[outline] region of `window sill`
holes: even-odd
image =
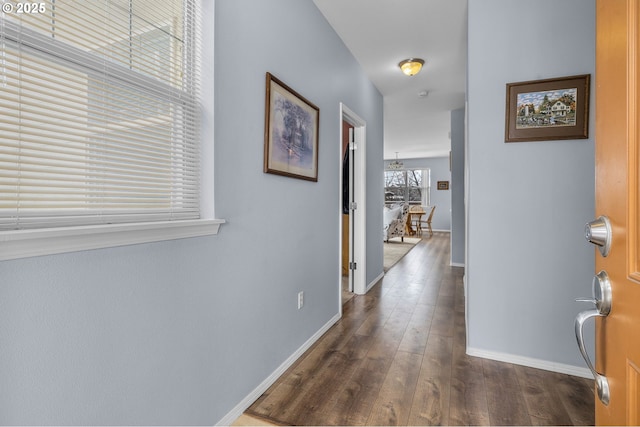
[[[217,219],[201,219],[199,220],[171,221],[125,224],[104,225],[9,231],[0,232],[0,260],[7,260],[77,251],[112,247],[210,235],[218,234],[219,227],[226,221]]]

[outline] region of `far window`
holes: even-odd
[[[430,169],[406,169],[404,170],[385,170],[385,205],[407,202],[412,205],[417,205],[430,206]]]

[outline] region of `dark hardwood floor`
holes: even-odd
[[[247,415],[281,425],[594,425],[594,397],[592,381],[581,378],[467,356],[465,352],[463,269],[449,266],[449,233],[435,233],[433,237],[424,239],[385,275],[383,280],[366,295],[354,297],[343,306],[343,318],[316,343],[266,392],[246,411]]]

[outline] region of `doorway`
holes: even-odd
[[[348,289],[355,294],[365,294],[367,290],[366,281],[366,163],[365,137],[366,122],[341,102],[340,107],[340,133],[341,137],[340,164],[340,177],[339,181],[341,198],[340,209],[340,265],[346,267],[346,271],[341,267],[339,281],[340,295],[342,295],[343,272],[348,277]]]
[[[341,193],[342,205],[342,261],[341,265],[342,279],[342,303],[345,303],[352,295],[354,288],[352,269],[353,255],[353,231],[351,210],[353,190],[353,183],[354,157],[351,153],[354,129],[353,125],[342,119],[342,189]]]

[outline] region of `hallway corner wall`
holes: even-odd
[[[585,307],[573,299],[589,294],[594,267],[594,249],[584,241],[583,225],[594,217],[594,95],[590,104],[590,130],[589,139],[504,143],[506,83],[595,73],[595,2],[591,0],[542,0],[534,2],[523,0],[484,0],[480,2],[469,2],[468,143],[469,186],[467,283],[468,287],[468,350],[480,354],[506,355],[516,360],[537,360],[552,366],[587,370],[577,348],[573,328],[575,315]]]
[[[466,233],[465,212],[465,179],[464,174],[465,170],[465,107],[451,112],[451,161],[450,159],[451,170],[451,265],[456,266],[465,266],[465,237]]]

